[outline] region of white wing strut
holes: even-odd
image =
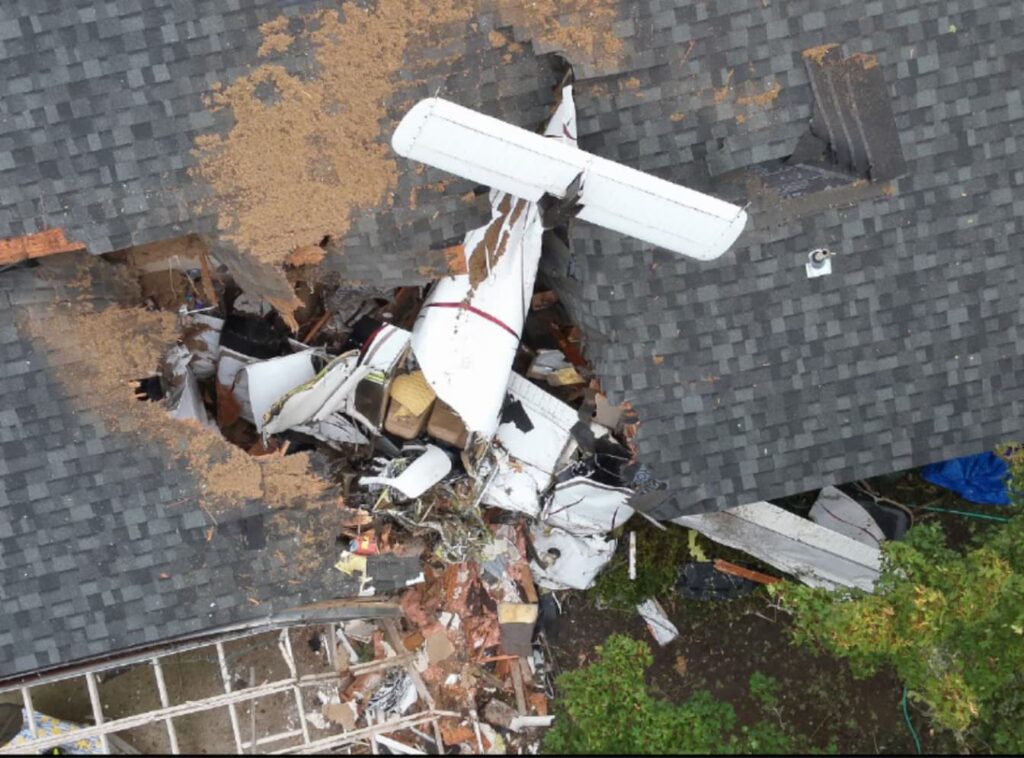
[[[578,174],[583,174],[579,218],[698,260],[713,260],[728,250],[746,225],[746,213],[737,206],[575,148],[566,141],[539,135],[437,97],[422,100],[402,119],[392,138],[392,148],[399,154],[536,203],[545,193],[561,198]]]

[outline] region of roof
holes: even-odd
[[[65,261],[50,260],[40,267],[7,270],[0,279],[0,522],[0,680],[36,670],[235,625],[266,623],[272,615],[307,603],[355,594],[359,587],[331,566],[336,559],[337,509],[272,509],[257,502],[212,514],[202,509],[197,476],[155,440],[112,428],[84,380],[83,362],[49,347],[36,330],[67,328],[58,321],[45,321],[49,305],[61,299],[85,297],[101,307],[118,299],[117,283],[96,273],[87,289],[69,287]]]
[[[1019,432],[1024,366],[1019,348],[1024,159],[1017,147],[1024,128],[1024,103],[1010,76],[1024,64],[1024,25],[1011,0],[893,0],[694,4],[680,0],[638,4],[605,0],[591,5],[612,13],[598,18],[622,43],[621,53],[576,63],[579,143],[584,149],[713,194],[734,196],[729,173],[791,155],[815,112],[803,51],[829,42],[876,57],[890,95],[907,173],[892,182],[785,206],[767,196],[750,196],[750,224],[732,251],[711,264],[683,260],[581,222],[573,228],[573,258],[549,252],[543,265],[588,338],[587,351],[606,390],[640,411],[639,449],[672,494],[656,513],[664,517],[723,508],[982,450]],[[312,3],[245,2],[221,13],[198,1],[116,0],[100,8],[8,2],[0,12],[0,55],[15,66],[0,111],[0,237],[58,225],[97,252],[192,231],[215,233],[215,218],[195,203],[210,189],[189,173],[193,137],[230,128],[228,112],[207,110],[202,99],[216,81],[230,81],[256,62],[260,22],[318,7]],[[382,141],[412,102],[441,88],[446,98],[530,128],[541,122],[552,103],[554,41],[501,0],[482,0],[477,18],[467,19],[454,43],[411,53],[381,123]],[[399,170],[392,204],[356,212],[349,233],[332,248],[322,268],[349,281],[422,282],[444,267],[438,248],[487,216],[484,204],[466,205],[468,184],[429,170]],[[822,245],[837,251],[831,275],[809,280],[803,268],[809,251]],[[303,55],[286,53],[270,59],[301,68]],[[494,43],[493,30],[522,47]]]

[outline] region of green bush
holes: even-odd
[[[590,593],[600,607],[623,611],[635,611],[636,605],[649,598],[662,597],[673,591],[679,575],[680,566],[687,558],[687,530],[672,526],[665,530],[661,530],[647,523],[637,525],[637,553],[636,580],[630,581],[628,571],[628,536],[623,536],[616,554],[611,562],[598,577]]]
[[[813,589],[788,583],[773,586],[770,591],[794,614],[794,639],[847,659],[856,674],[867,675],[891,665],[908,688],[910,700],[923,704],[936,726],[951,730],[962,745],[1009,753],[1024,751],[1024,519],[1018,504],[1009,523],[987,532],[982,543],[962,553],[949,549],[942,529],[934,524],[915,526],[903,541],[885,544],[882,576],[873,593]],[[1020,453],[1013,457],[1011,487],[1019,491],[1024,483],[1024,462]]]
[[[716,699],[706,691],[697,692],[683,703],[675,704],[651,698],[644,680],[644,671],[654,662],[648,645],[623,635],[613,635],[598,649],[598,661],[577,670],[560,675],[557,680],[559,696],[554,702],[555,721],[544,740],[544,752],[559,754],[676,754],[801,753],[810,752],[808,741],[796,735],[788,726],[763,720],[751,727],[736,728],[736,714],[731,704]],[[756,673],[751,681],[751,693],[755,700],[778,715],[776,695],[777,682]]]

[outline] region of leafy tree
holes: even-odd
[[[652,698],[645,685],[644,672],[654,661],[648,645],[624,635],[612,635],[598,650],[598,661],[558,677],[559,698],[555,701],[555,720],[544,741],[545,752],[561,754],[673,754],[800,753],[809,752],[809,744],[779,719],[777,724],[762,720],[753,726],[736,729],[736,713],[731,705],[716,699],[706,691],[697,692],[680,705]],[[756,673],[751,682],[751,692],[761,706],[778,714],[775,681]]]
[[[848,660],[855,674],[867,676],[884,666],[892,666],[907,687],[909,699],[924,704],[936,726],[951,730],[964,747],[974,742],[997,752],[1024,752],[1024,519],[1019,502],[1009,522],[988,532],[981,543],[963,553],[948,549],[942,528],[933,524],[914,527],[902,541],[884,545],[883,571],[874,593],[820,590],[784,582],[769,589],[794,616],[795,640],[823,649]],[[1011,492],[1024,492],[1024,454],[1011,454]]]

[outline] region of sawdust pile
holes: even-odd
[[[259,57],[265,57],[273,53],[285,53],[294,41],[294,37],[288,33],[289,19],[283,15],[260,26],[260,32],[263,40],[257,53]]]
[[[828,43],[807,49],[802,52],[802,57],[811,60],[820,65],[831,50],[837,47],[837,43]]]
[[[381,121],[386,118],[385,106],[410,44],[427,44],[432,33],[455,21],[467,21],[473,8],[456,0],[379,0],[371,11],[346,2],[342,13],[329,9],[303,18],[304,30],[293,37],[286,32],[288,21],[282,18],[264,25],[261,54],[284,50],[300,43],[308,45],[315,60],[315,73],[307,79],[292,74],[280,65],[265,63],[212,95],[211,109],[229,108],[236,122],[227,136],[207,135],[197,139],[195,172],[213,186],[221,234],[243,251],[270,264],[280,264],[295,247],[317,244],[325,235],[340,236],[347,230],[351,211],[381,204],[396,181],[397,167],[388,145],[381,139]]]
[[[736,104],[740,106],[747,106],[752,105],[758,108],[766,108],[772,104],[777,98],[781,90],[781,84],[777,81],[763,91],[752,95],[741,96],[736,99]]]
[[[556,48],[565,54],[569,61],[588,64],[600,68],[611,66],[618,62],[623,50],[622,42],[613,31],[613,23],[618,20],[617,3],[612,0],[492,0],[503,24],[521,28],[534,40],[535,46]]]
[[[260,499],[273,507],[316,505],[330,484],[309,472],[309,456],[302,452],[288,457],[273,455],[255,458],[225,440],[218,432],[191,422],[172,419],[162,403],[136,401],[132,380],[154,375],[166,350],[175,343],[179,332],[174,313],[122,307],[94,310],[89,302],[53,306],[35,315],[25,326],[57,356],[55,363],[70,367],[60,374],[69,398],[80,408],[98,413],[110,428],[158,441],[167,449],[169,457],[186,461],[188,469],[197,477],[205,506],[215,509],[237,504],[247,499]]]

